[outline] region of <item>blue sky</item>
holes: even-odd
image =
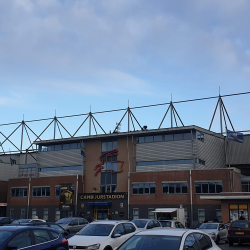
[[[250,2],[246,0],[181,0],[177,1],[167,0],[156,1],[146,0],[103,0],[97,1],[77,0],[9,0],[0,2],[0,124],[16,122],[31,120],[51,117],[55,115],[60,116],[88,113],[91,105],[92,112],[124,108],[128,107],[128,99],[130,107],[170,102],[171,94],[174,101],[218,95],[220,85],[221,95],[250,91],[250,32],[248,27],[250,22]],[[197,125],[208,129],[217,100],[181,104],[175,106],[185,125]],[[249,130],[250,95],[224,98],[223,99],[236,130]],[[141,125],[147,125],[149,129],[158,127],[168,106],[133,110]],[[114,112],[116,113],[95,116],[107,132],[113,129],[125,112]],[[83,120],[82,118],[64,119],[68,130],[73,133]],[[32,123],[33,129],[39,134],[48,123]],[[1,126],[0,131],[7,136],[15,126]],[[211,130],[219,132],[218,115]],[[171,122],[167,118],[162,127],[169,127]],[[89,134],[86,126],[78,135]],[[127,122],[123,121],[121,128],[124,132],[127,128]],[[20,134],[12,136],[13,141],[20,140]],[[52,138],[48,133],[43,139]],[[13,146],[5,144],[7,148]],[[0,136],[0,142],[4,139]]]

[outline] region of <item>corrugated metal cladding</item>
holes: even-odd
[[[63,176],[78,175],[82,175],[82,170],[65,170],[63,171],[49,171],[39,172],[39,176],[37,177],[44,177],[59,176]]]
[[[77,166],[82,165],[82,157],[81,153],[79,149],[73,149],[69,150],[52,151],[46,152],[39,152],[38,155],[38,166],[39,168],[48,167],[69,166]]]
[[[190,140],[181,140],[179,141],[155,142],[149,143],[145,143],[137,144],[136,147],[136,162],[147,161],[169,160],[186,159],[191,159],[193,158],[192,147],[192,141]]]
[[[147,172],[164,171],[170,171],[183,170],[187,170],[194,169],[194,165],[192,164],[182,164],[178,165],[161,165],[143,166],[137,166],[136,168],[136,172]]]
[[[225,146],[224,139],[212,135],[206,134],[204,134],[204,142],[203,142],[199,140],[194,140],[194,145],[196,154],[195,158],[196,157],[204,161],[205,161],[205,166],[199,165],[197,165],[197,169],[214,169],[227,167],[226,166]]]

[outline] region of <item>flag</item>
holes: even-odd
[[[82,148],[81,150],[81,154],[83,157],[87,157],[86,156],[84,152]]]
[[[244,141],[243,133],[231,131],[229,130],[227,130],[227,136],[228,140],[233,141],[234,141],[238,142],[243,143]]]

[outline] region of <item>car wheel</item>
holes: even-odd
[[[215,242],[217,243],[215,244],[218,244],[220,240],[220,236],[218,234]]]
[[[229,241],[229,246],[233,246],[233,242],[231,241]]]
[[[108,246],[107,247],[106,246],[104,250],[112,250],[112,247]]]

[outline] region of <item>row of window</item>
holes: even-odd
[[[82,166],[64,166],[62,167],[53,167],[41,168],[40,167],[38,171],[40,172],[55,171],[70,170],[78,170],[82,169]]]
[[[32,190],[32,196],[35,197],[50,197],[50,187],[33,187]],[[11,188],[11,197],[27,197],[27,192],[28,188],[27,187],[23,187],[21,188]],[[61,192],[61,186],[56,186],[55,189],[55,196],[60,196]],[[74,196],[74,185],[71,185],[71,189]]]
[[[198,194],[208,194],[206,193],[212,194],[219,193],[223,192],[222,183],[223,182],[195,182],[195,193]],[[163,183],[162,184],[162,193],[165,194],[188,194],[188,187],[187,182],[165,182]],[[132,192],[134,195],[141,194],[156,194],[155,183],[135,183],[133,184],[132,185]]]
[[[160,165],[168,165],[177,164],[175,165],[184,164],[193,164],[194,162],[194,160],[192,159],[184,159],[180,160],[170,160],[154,161],[150,161],[136,162],[137,166],[143,166]]]
[[[117,140],[112,140],[114,141],[103,141],[102,144],[102,152],[105,152],[113,150],[118,148],[118,145]]]
[[[39,144],[39,151],[55,151],[64,150],[77,149],[84,148],[84,142],[80,142],[78,143],[69,143],[54,145],[40,146]]]

